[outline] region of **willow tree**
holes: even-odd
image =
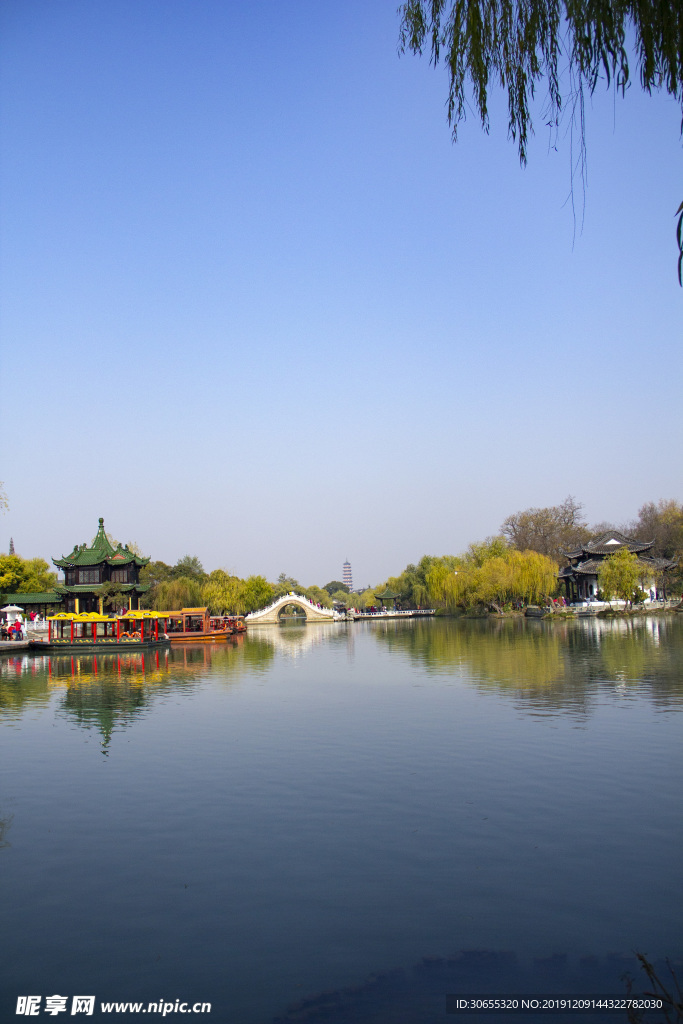
[[[598,576],[600,589],[604,597],[609,601],[615,596],[623,600],[627,606],[632,603],[636,591],[638,587],[642,571],[638,558],[625,547],[618,550],[615,554],[603,560],[600,567]]]
[[[180,577],[160,583],[156,590],[153,601],[153,607],[159,610],[178,610],[184,607],[196,607],[202,605],[202,589],[200,584],[197,580],[186,577]]]
[[[529,138],[534,128],[533,111],[537,89],[544,81],[547,93],[545,103],[539,107],[543,121],[557,133],[567,114],[572,141],[578,144],[578,157],[571,156],[572,183],[577,167],[585,184],[585,98],[594,92],[600,79],[623,95],[632,80],[632,63],[636,63],[641,87],[648,93],[661,89],[683,104],[683,6],[680,0],[449,0],[406,0],[401,7],[400,49],[420,54],[428,44],[434,66],[443,58],[449,73],[448,116],[454,139],[472,101],[486,132],[489,128],[489,87],[498,84],[507,94],[509,136],[517,145],[521,164],[526,164]],[[678,210],[679,281],[683,286],[683,203]]]
[[[211,571],[208,581],[202,587],[202,602],[207,605],[214,614],[227,613],[241,614],[243,610],[243,599],[244,581],[237,577],[229,574],[222,569]]]
[[[436,601],[442,602],[449,608],[500,607],[519,599],[526,603],[534,603],[544,600],[556,587],[557,564],[547,556],[531,551],[522,552],[512,549],[498,551],[494,545],[488,558],[481,558],[481,546],[477,546],[476,558],[470,552],[463,556],[458,569],[449,569],[444,563],[435,565],[428,575],[430,591]]]

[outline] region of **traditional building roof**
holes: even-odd
[[[110,543],[104,530],[104,520],[100,517],[98,530],[92,546],[88,548],[85,544],[75,546],[70,554],[59,559],[53,559],[53,564],[61,568],[72,568],[78,566],[95,566],[105,562],[110,565],[120,566],[134,562],[137,566],[144,566],[149,562],[149,558],[139,556],[130,551],[127,545],[123,546],[119,543],[115,549]]]
[[[604,563],[605,558],[592,558],[571,566],[564,567],[558,574],[558,578],[570,578],[579,575],[597,576]],[[677,563],[664,558],[644,557],[638,557],[638,565],[645,570],[654,571],[662,571],[675,568]]]
[[[91,594],[100,592],[100,584],[80,584],[68,586],[57,584],[54,590],[59,594],[68,594],[76,596],[80,594]],[[134,591],[137,593],[144,593],[150,589],[150,585],[140,584],[117,584],[115,584],[118,591],[125,592]]]
[[[640,541],[627,537],[619,531],[613,530],[605,532],[598,537],[588,542],[583,546],[570,551],[562,551],[566,558],[573,559],[587,559],[595,555],[610,556],[623,547],[627,547],[631,553],[636,554],[646,551],[653,547],[655,541]]]
[[[3,593],[2,598],[4,603],[21,605],[36,604],[58,604],[62,602],[62,595],[56,590],[45,592],[19,593]]]

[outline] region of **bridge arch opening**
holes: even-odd
[[[308,617],[305,607],[298,602],[292,601],[283,605],[278,612],[278,621],[282,624],[306,624]]]

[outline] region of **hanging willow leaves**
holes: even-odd
[[[428,44],[434,66],[443,58],[449,74],[448,119],[455,140],[472,99],[484,129],[489,130],[488,98],[490,85],[502,87],[507,95],[509,135],[517,144],[521,164],[526,164],[529,138],[534,129],[532,108],[539,83],[546,82],[547,100],[543,108],[543,122],[557,132],[566,112],[572,140],[571,169],[572,182],[577,171],[585,185],[585,157],[584,102],[586,93],[592,94],[601,78],[623,95],[632,80],[631,63],[635,61],[643,91],[663,90],[683,104],[683,3],[679,0],[451,0],[408,0],[400,6],[400,50],[422,54]],[[679,258],[678,267],[679,281],[683,287],[682,203],[678,225]],[[579,155],[575,161],[573,147],[574,129],[578,131]]]

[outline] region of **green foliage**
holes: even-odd
[[[544,602],[556,588],[558,565],[546,556],[534,551],[523,552],[505,547],[503,538],[490,538],[482,544],[471,545],[467,552],[459,559],[457,567],[451,568],[443,561],[434,565],[428,574],[427,580],[433,601],[452,609],[459,607],[469,610],[478,607],[500,609],[509,603],[520,600],[526,604]]]
[[[339,581],[333,580],[324,585],[323,589],[331,596],[335,593],[339,591],[343,591],[349,594],[349,588],[343,582]]]
[[[160,583],[169,581],[174,577],[173,568],[162,561],[151,561],[146,565],[141,567],[139,577],[140,583],[154,587],[158,586]]]
[[[539,83],[546,79],[547,100],[540,108],[543,121],[551,130],[553,145],[557,146],[563,118],[568,113],[570,134],[572,197],[575,172],[586,187],[585,94],[592,94],[601,78],[623,96],[632,81],[627,39],[632,37],[641,86],[647,93],[662,89],[683,104],[683,5],[679,2],[642,2],[638,0],[466,0],[406,0],[401,7],[400,50],[421,54],[428,39],[434,66],[444,50],[449,77],[448,118],[454,139],[471,106],[470,92],[485,132],[489,130],[488,91],[492,82],[507,91],[508,136],[517,143],[521,165],[527,162],[528,137],[534,132],[532,107]],[[678,282],[683,288],[683,202],[677,211]],[[575,131],[578,136],[578,160],[574,155]]]
[[[215,613],[236,614],[244,614],[266,605],[272,600],[273,589],[262,576],[251,576],[245,580],[229,575],[223,570],[216,570],[211,573],[207,582],[202,589],[203,602]]]
[[[313,602],[328,608],[332,606],[332,600],[327,588],[321,588],[313,584],[302,592]]]
[[[333,601],[345,606],[349,605],[349,590],[340,590],[331,595]]]
[[[122,591],[119,584],[110,581],[102,584],[96,592],[98,597],[102,599],[104,612],[109,608],[114,610],[127,607],[127,597],[124,591]]]
[[[202,606],[202,585],[198,580],[182,576],[160,583],[155,590],[152,607],[158,610],[178,610],[184,607],[197,607]]]
[[[299,594],[303,589],[301,585],[296,579],[288,576],[283,572],[278,576],[278,580],[273,589],[273,598],[276,599],[285,595],[293,591]]]
[[[51,591],[56,583],[57,578],[55,573],[51,572],[47,562],[42,558],[24,559],[17,555],[0,555],[0,593],[30,593]]]
[[[543,121],[557,127],[565,110],[583,126],[584,92],[592,93],[602,78],[623,95],[631,80],[631,67],[626,45],[627,35],[633,35],[642,88],[648,93],[662,88],[680,102],[683,98],[683,8],[680,3],[644,3],[634,0],[469,0],[407,0],[401,7],[400,47],[421,54],[428,39],[433,63],[437,65],[443,49],[449,76],[448,117],[454,136],[468,109],[470,89],[484,129],[489,130],[488,91],[492,82],[507,91],[509,136],[517,143],[521,164],[526,163],[528,138],[533,131],[532,103],[540,81],[547,80],[547,101],[543,109]]]
[[[600,590],[608,602],[614,597],[621,599],[628,605],[632,605],[642,572],[642,568],[636,555],[632,554],[626,547],[622,547],[602,562],[598,574]]]
[[[432,601],[428,580],[428,575],[436,565],[443,565],[452,568],[455,562],[451,556],[438,557],[424,555],[417,565],[409,564],[398,577],[391,577],[383,584],[375,587],[371,604],[377,604],[376,594],[384,592],[387,588],[399,595],[398,604],[402,607],[427,607]]]
[[[195,556],[185,555],[176,562],[172,569],[173,578],[186,578],[198,581],[204,581],[206,578],[201,561]]]
[[[261,575],[251,575],[244,581],[243,598],[243,608],[244,614],[266,606],[274,599],[274,589],[270,583]]]

